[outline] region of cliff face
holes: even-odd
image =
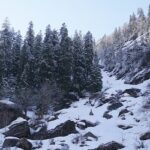
[[[119,45],[117,42],[117,44],[106,42],[108,43],[104,45],[104,43],[98,43],[97,49],[99,53],[100,61],[102,66],[104,66],[105,70],[111,72],[112,75],[116,75],[117,79],[121,79],[119,78],[125,79],[125,83],[136,84],[142,83],[144,81],[150,79],[150,33],[146,33],[146,34],[132,38],[126,42],[121,42],[123,43]]]

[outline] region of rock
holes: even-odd
[[[93,138],[97,141],[98,139],[98,137],[93,134],[94,133],[89,132],[84,135],[82,136],[87,139],[90,137]]]
[[[77,122],[77,127],[81,129],[82,130],[83,130],[89,127],[94,127],[99,123],[93,123],[89,121],[85,120],[81,120],[78,124]]]
[[[46,130],[47,131],[33,133],[30,137],[30,138],[34,140],[38,140],[41,139],[39,140],[49,139],[57,137],[66,136],[70,134],[77,133],[75,126],[75,123],[72,121],[69,120],[65,122],[55,127],[55,128],[48,131]]]
[[[93,116],[94,115],[92,109],[91,110],[89,114],[91,116]]]
[[[127,93],[128,94],[132,97],[136,98],[140,96],[141,92],[141,90],[136,88],[130,88],[132,89],[127,89],[124,91],[123,92],[123,93]]]
[[[141,140],[149,140],[150,138],[150,132],[147,132],[141,136],[140,139]]]
[[[21,109],[17,104],[13,103],[8,100],[1,100],[0,103],[0,117],[1,119],[0,128],[2,128],[8,125],[13,121],[17,119],[19,117],[23,117],[23,114]]]
[[[119,117],[125,114],[130,112],[130,111],[126,109],[123,109],[119,112],[118,117]]]
[[[136,85],[141,83],[146,80],[150,79],[150,69],[148,68],[147,68],[143,70],[142,71],[137,73],[135,76],[130,79],[130,81],[125,82],[127,83]]]
[[[17,146],[18,147],[24,150],[32,150],[32,145],[26,138],[22,138],[18,141]]]
[[[23,138],[19,139],[14,137],[7,137],[4,142],[2,147],[5,148],[16,147],[20,148],[24,150],[32,150],[32,145],[27,139]]]
[[[117,103],[113,103],[106,108],[110,111],[115,110],[123,106],[124,105],[120,102],[115,102]]]
[[[110,119],[113,117],[113,116],[109,114],[109,111],[107,111],[103,114],[103,118]]]
[[[119,125],[118,126],[118,127],[124,130],[126,130],[134,127],[131,126]]]
[[[30,129],[27,121],[26,120],[22,120],[24,121],[18,122],[9,126],[9,130],[4,133],[5,136],[11,136],[21,138],[25,137],[29,137],[30,135]]]
[[[51,116],[47,118],[46,119],[47,122],[53,121],[59,119],[58,116],[54,115],[55,116]]]
[[[97,148],[93,150],[116,150],[124,148],[125,147],[121,144],[114,141],[104,144],[101,145]]]
[[[17,144],[19,140],[18,138],[12,137],[9,137],[5,138],[5,139],[2,147],[5,148],[11,147],[15,147]]]

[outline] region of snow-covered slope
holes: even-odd
[[[77,127],[76,126],[77,134],[71,134],[67,136],[63,137],[58,137],[53,139],[43,140],[30,140],[34,147],[39,144],[42,145],[41,148],[36,149],[43,150],[54,150],[58,149],[65,150],[83,150],[94,149],[98,147],[99,145],[107,143],[113,141],[115,141],[125,146],[122,150],[135,150],[139,149],[144,150],[150,150],[150,140],[141,141],[140,136],[146,132],[150,131],[150,109],[144,109],[143,106],[145,104],[146,98],[142,95],[136,98],[132,97],[127,94],[123,94],[120,100],[123,106],[115,110],[109,111],[109,115],[112,115],[112,118],[108,119],[103,117],[104,113],[108,111],[108,107],[111,103],[107,103],[99,107],[98,108],[96,104],[91,106],[89,103],[89,98],[81,99],[77,102],[73,103],[70,108],[61,110],[57,113],[60,113],[57,119],[53,121],[47,122],[48,131],[55,128],[55,127],[68,120],[74,121],[77,124],[85,125],[81,120],[85,120],[96,125],[93,127],[88,127],[83,130]],[[120,90],[124,91],[126,89],[132,88],[136,88],[141,89],[141,93],[144,93],[148,84],[150,84],[150,80],[145,81],[141,84],[135,85],[124,84],[124,80],[116,80],[114,76],[110,77],[108,73],[102,71],[103,79],[103,88],[108,90],[105,91],[106,95],[104,96],[109,98]],[[126,113],[122,116],[119,116],[119,112],[124,109],[128,109],[130,113]],[[130,128],[125,130],[118,127],[118,125],[122,125]],[[2,145],[4,138],[3,134],[0,133],[1,140],[0,144]],[[85,139],[85,134],[90,132],[90,133],[94,134]],[[6,128],[0,130],[1,133],[3,133]],[[92,109],[93,115],[89,115]],[[29,116],[31,117],[32,112]]]
[[[43,145],[41,150],[45,150],[49,148],[52,150],[58,148],[64,149],[69,146],[69,150],[75,150],[79,149],[82,150],[93,149],[104,143],[108,142],[113,141],[119,142],[125,146],[124,150],[135,150],[142,145],[144,145],[144,148],[138,148],[145,150],[150,150],[150,139],[143,142],[139,139],[142,134],[150,130],[150,110],[144,110],[142,107],[145,100],[144,97],[141,96],[137,98],[133,98],[126,94],[121,99],[123,106],[115,110],[108,113],[114,117],[110,119],[103,118],[103,114],[107,111],[108,103],[105,104],[100,107],[96,108],[96,106],[91,106],[86,103],[90,100],[88,98],[82,99],[78,102],[72,104],[72,105],[69,109],[65,109],[60,111],[61,113],[58,120],[52,121],[48,123],[48,129],[52,129],[61,123],[65,122],[67,120],[71,120],[75,122],[79,122],[79,120],[85,120],[98,124],[94,127],[90,127],[83,130],[77,128],[77,131],[79,131],[79,134],[72,134],[66,137],[62,137],[54,138],[55,144],[50,146],[50,140],[46,140],[42,141]],[[124,80],[116,80],[115,77],[109,77],[106,72],[102,72],[103,76],[103,80],[104,88],[110,88],[105,92],[109,95],[115,94],[119,90],[124,90],[128,88],[140,88],[143,94],[146,89],[147,84],[150,83],[150,80],[146,81],[143,83],[135,86],[131,85],[124,84]],[[129,113],[125,114],[125,119],[118,117],[119,112],[125,108],[129,108],[127,109],[133,113],[131,116]],[[93,134],[99,138],[97,139],[92,138],[88,141],[84,141],[83,135],[89,132],[93,133]],[[118,125],[132,126],[132,128],[125,130],[118,127]],[[72,140],[78,137],[80,140],[75,144],[73,144]],[[94,115],[89,115],[91,109]],[[32,143],[36,143],[33,140]],[[84,142],[84,147],[83,145]]]

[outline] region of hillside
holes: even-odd
[[[125,147],[121,149],[128,150],[133,150],[137,149],[144,150],[150,150],[150,137],[149,133],[150,129],[149,123],[150,111],[150,106],[148,105],[150,96],[150,93],[148,93],[148,85],[150,84],[150,80],[145,81],[141,84],[136,85],[124,84],[124,80],[117,80],[113,75],[111,78],[109,73],[102,71],[103,79],[103,91],[105,91],[103,95],[97,93],[89,98],[89,97],[80,100],[72,104],[70,108],[61,110],[55,113],[53,117],[48,115],[44,116],[45,119],[40,120],[36,120],[36,116],[33,111],[28,111],[28,117],[30,118],[28,121],[28,126],[30,127],[31,135],[27,138],[32,144],[35,149],[44,150],[54,150],[58,149],[65,150],[73,150],[78,149],[85,150],[90,149],[101,150],[100,145],[105,144],[105,146],[110,146],[110,142],[114,141],[118,143],[118,146]],[[10,137],[4,138],[3,133],[9,129],[6,127],[0,130],[1,134],[1,147],[4,141]],[[61,127],[70,120],[69,126],[64,129],[66,133],[61,132]],[[41,131],[45,134],[51,134],[54,138],[47,139],[47,141],[45,136],[41,136]],[[38,122],[36,130],[32,128],[34,128],[33,122]],[[141,138],[146,132],[149,135]],[[16,119],[21,122],[25,119]],[[54,131],[58,130],[58,136]],[[13,124],[17,124],[16,120]],[[47,127],[43,129],[43,125]],[[35,139],[37,140],[30,140]]]

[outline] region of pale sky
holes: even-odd
[[[150,4],[150,0],[0,0],[0,26],[6,17],[8,17],[11,24],[16,30],[20,29],[23,35],[24,35],[27,29],[29,21],[33,20],[35,32],[37,32],[40,30],[45,31],[45,27],[50,24],[52,28],[60,29],[62,23],[65,22],[69,30],[69,34],[72,36],[75,30],[80,30],[85,34],[89,29],[93,34],[93,35],[97,40],[105,34],[111,34],[115,27],[119,26],[128,21],[129,15],[134,12],[136,13],[139,7],[143,8],[147,15],[148,5]]]

